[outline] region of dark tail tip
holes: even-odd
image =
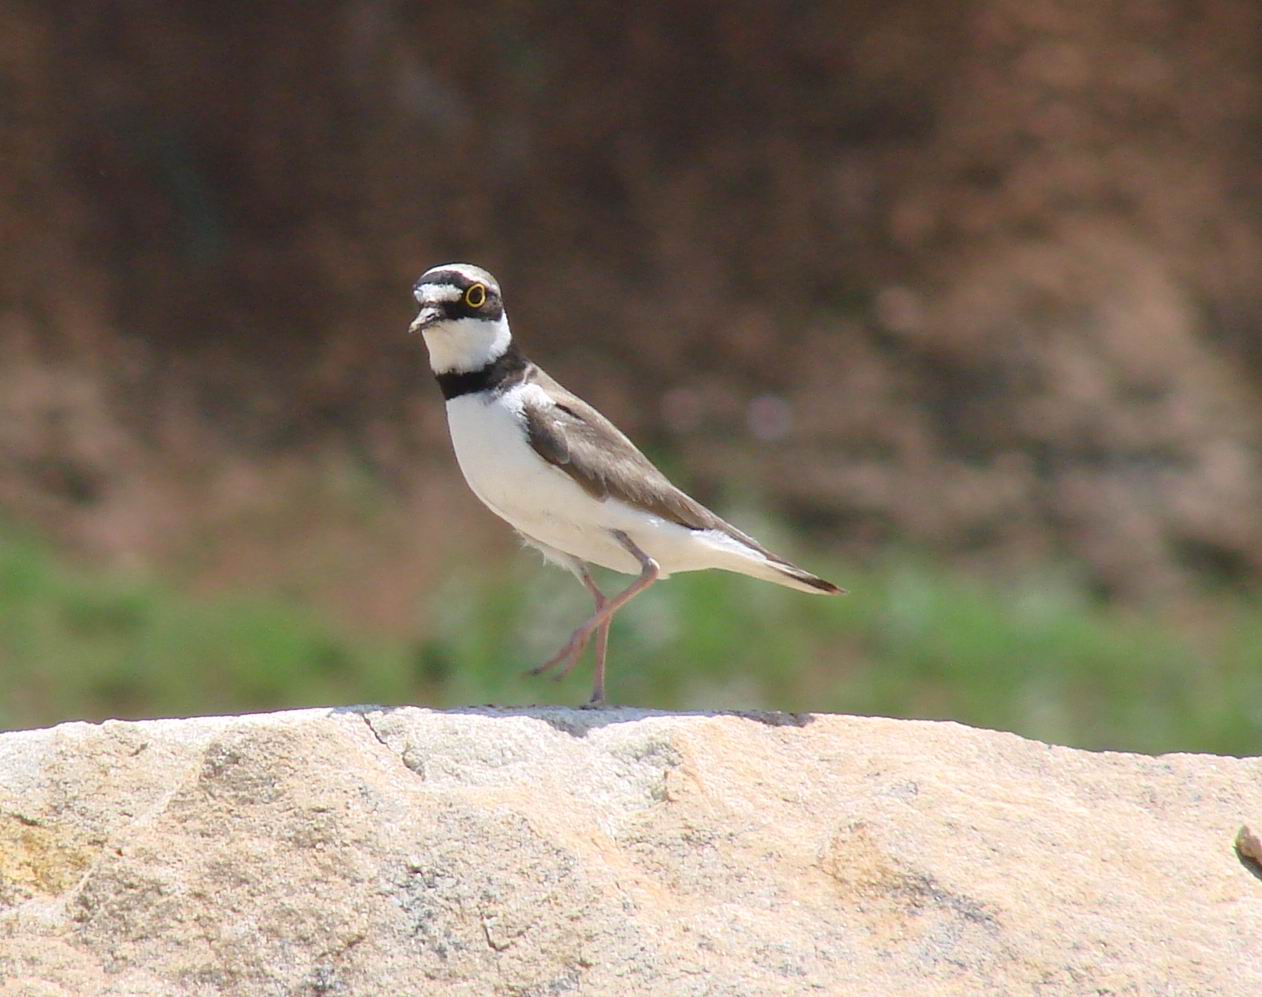
[[[847,594],[846,590],[787,561],[775,558],[772,565],[782,574],[790,578],[795,582],[821,594],[834,595],[842,595]]]
[[[823,594],[834,595],[843,595],[848,594],[846,590],[826,580],[803,571],[799,570],[792,574],[798,580]]]

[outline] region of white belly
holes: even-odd
[[[716,549],[707,534],[701,534],[613,500],[599,501],[587,494],[569,475],[545,461],[528,445],[518,387],[496,397],[474,394],[457,397],[447,403],[449,427],[457,460],[468,485],[483,503],[527,538],[586,562],[628,573],[639,573],[641,564],[612,537],[611,530],[621,530],[660,564],[662,578],[672,572],[725,566],[732,554],[726,542]]]

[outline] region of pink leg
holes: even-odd
[[[628,588],[612,599],[604,599],[603,594],[592,617],[575,630],[566,645],[554,656],[533,670],[529,674],[538,675],[555,667],[562,666],[557,678],[563,677],[575,667],[582,652],[594,633],[601,631],[597,649],[598,657],[596,679],[593,691],[592,705],[604,702],[604,659],[607,648],[608,628],[614,614],[629,601],[652,584],[657,579],[660,569],[658,564],[635,544],[624,532],[616,530],[611,533],[619,543],[642,564],[641,574]],[[589,590],[595,589],[594,582],[589,585]]]
[[[610,650],[610,627],[614,625],[612,616],[596,628],[596,677],[592,682],[592,698],[587,700],[588,707],[597,707],[604,702],[604,659]],[[591,571],[583,568],[583,583],[596,601],[597,612],[607,603],[604,595],[593,580]]]
[[[589,707],[602,705],[604,701],[604,690],[605,668],[609,636],[612,620],[612,616],[600,624],[597,630],[595,652],[596,658],[594,675],[593,692],[588,703]],[[582,577],[582,581],[594,598],[596,611],[602,609],[607,600],[595,583],[589,571],[584,567]]]

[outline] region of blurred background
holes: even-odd
[[[826,601],[719,573],[672,578],[620,614],[611,645],[610,700],[660,708],[772,708],[951,718],[1091,748],[1262,751],[1262,15],[1256,0],[1053,0],[611,3],[202,2],[10,0],[0,14],[0,716],[3,726],[339,703],[582,702],[590,668],[559,685],[520,674],[556,649],[589,608],[583,589],[521,548],[460,481],[421,343],[406,336],[415,276],[441,261],[477,261],[501,278],[518,341],[560,380],[603,409],[694,495],[853,594]]]

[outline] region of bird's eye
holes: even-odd
[[[476,309],[480,308],[485,304],[487,297],[486,287],[480,283],[474,283],[464,292],[464,301],[467,306]]]

